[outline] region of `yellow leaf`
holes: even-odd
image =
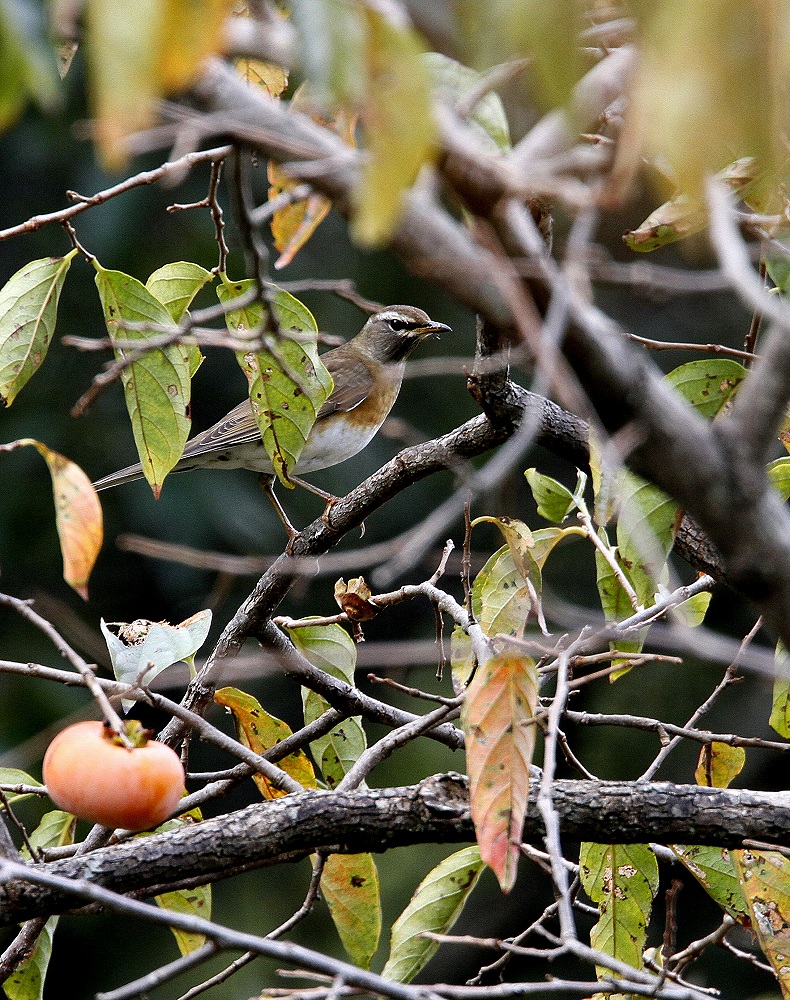
[[[162,4],[156,0],[140,0],[135,6],[134,15],[122,12],[113,0],[90,0],[85,9],[86,43],[92,111],[95,119],[94,136],[103,165],[109,170],[118,170],[126,163],[127,155],[123,142],[125,137],[150,125],[154,119],[155,102],[159,95],[158,76],[159,44],[162,22]]]
[[[353,237],[363,245],[377,245],[387,240],[398,222],[404,193],[415,181],[421,167],[435,158],[437,148],[427,67],[420,57],[421,47],[414,32],[395,25],[372,6],[365,6],[367,32],[366,47],[367,82],[360,117],[366,139],[366,159],[361,184],[356,196],[357,210],[352,226]]]
[[[159,69],[160,81],[165,92],[181,91],[194,82],[199,72],[201,64],[208,55],[223,52],[223,31],[225,19],[231,14],[233,7],[232,0],[163,0],[162,42]]]
[[[293,733],[287,724],[266,712],[255,698],[235,688],[225,687],[215,692],[213,701],[230,709],[234,718],[241,743],[258,754],[262,754]],[[305,751],[300,750],[280,761],[278,766],[306,788],[316,788],[315,774]],[[273,798],[288,794],[275,788],[263,775],[255,773],[253,779],[264,798]]]
[[[727,788],[743,768],[745,761],[745,751],[742,747],[732,746],[719,742],[715,742],[708,744],[704,744],[700,752],[699,760],[694,776],[697,784],[710,787]]]
[[[297,252],[302,248],[331,209],[331,201],[321,194],[313,193],[306,198],[293,203],[275,212],[271,221],[271,229],[276,249],[281,253],[275,264],[276,269],[283,268],[292,261]],[[355,146],[355,134],[356,116],[341,110],[331,118],[321,114],[311,95],[311,89],[303,83],[292,96],[291,107],[305,114],[340,137],[348,146]],[[293,190],[298,184],[283,171],[276,163],[269,162],[268,173],[270,183],[269,198],[271,199],[284,192]]]
[[[752,920],[752,930],[756,933],[762,949],[773,969],[780,986],[784,1000],[790,1000],[790,861],[778,852],[748,851],[731,851],[730,856],[738,873]]]
[[[236,61],[236,68],[239,73],[249,84],[263,88],[272,97],[280,97],[288,85],[288,74],[284,68],[276,64],[253,59],[242,58]]]

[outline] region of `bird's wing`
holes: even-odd
[[[220,421],[196,436],[186,444],[181,462],[212,451],[220,451],[226,448],[261,441],[260,432],[254,417],[249,399],[245,399],[235,407]]]
[[[375,378],[367,361],[362,355],[350,355],[344,350],[338,357],[333,349],[320,357],[332,376],[335,383],[332,394],[323,405],[316,418],[321,419],[337,412],[347,412],[352,410],[366,399],[374,386]]]

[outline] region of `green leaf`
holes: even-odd
[[[726,849],[708,846],[694,846],[672,845],[672,849],[679,859],[715,902],[727,913],[743,925],[748,926],[750,922],[749,910],[730,853]]]
[[[672,547],[678,524],[679,506],[660,489],[625,469],[618,478],[616,490],[619,507],[617,526],[617,545],[621,560],[634,587],[640,604],[646,607],[654,604],[654,596],[665,575],[666,559]]]
[[[771,712],[768,724],[780,735],[785,738],[790,738],[790,658],[783,643],[778,642],[775,649],[775,669]]]
[[[212,886],[208,884],[185,889],[172,891],[155,896],[155,901],[161,908],[179,914],[206,919],[210,919],[212,903]],[[194,933],[173,927],[171,929],[175,937],[181,955],[187,955],[199,949],[205,942],[205,935]]]
[[[214,702],[225,707],[233,714],[238,736],[242,744],[260,755],[292,735],[292,730],[286,723],[268,713],[254,697],[232,687],[226,687],[214,692]],[[278,765],[284,771],[306,788],[316,788],[315,773],[306,753],[300,749],[281,760]],[[288,793],[275,788],[263,774],[253,773],[253,780],[264,798],[280,797]]]
[[[772,487],[778,491],[785,502],[790,498],[790,457],[785,456],[777,459],[768,464],[767,471],[768,480]]]
[[[363,102],[360,107],[360,120],[365,138],[365,158],[360,185],[355,194],[356,210],[352,223],[352,234],[355,240],[366,246],[380,245],[390,238],[399,220],[405,191],[413,185],[422,166],[436,158],[437,143],[427,66],[423,63],[420,40],[410,28],[393,23],[384,12],[370,4],[363,7],[366,30],[366,79]]]
[[[52,951],[54,934],[59,921],[58,915],[48,919],[39,933],[31,954],[18,966],[3,983],[3,989],[8,1000],[43,1000],[45,980]]]
[[[652,851],[647,845],[606,845],[582,843],[580,853],[580,874],[584,890],[593,902],[598,904],[600,916],[590,935],[591,946],[637,969],[642,969],[647,925],[653,900],[658,888],[658,863]]]
[[[472,589],[473,609],[477,620],[486,636],[504,634],[519,637],[523,635],[527,617],[532,606],[532,599],[523,576],[515,566],[511,549],[506,545],[501,548],[489,559],[476,576]]]
[[[707,226],[708,219],[704,204],[701,200],[684,194],[680,194],[656,208],[637,229],[627,232],[623,237],[624,242],[633,250],[639,252],[649,252],[704,230]],[[756,166],[753,158],[744,158],[734,162],[716,176],[736,193],[744,194],[756,177]]]
[[[201,266],[191,262],[180,261],[164,265],[152,273],[146,283],[146,288],[166,307],[174,323],[181,322],[194,297],[207,282],[213,279],[213,274]],[[194,376],[204,359],[197,344],[184,344],[183,348],[187,356],[190,378]]]
[[[481,523],[491,523],[499,529],[508,545],[512,554],[514,565],[525,580],[530,579],[539,593],[541,582],[541,570],[534,557],[533,551],[535,544],[533,533],[525,523],[517,519],[505,517],[480,516],[471,523],[473,527]]]
[[[166,347],[148,350],[125,368],[121,376],[135,440],[145,476],[157,498],[160,494],[164,478],[180,459],[189,434],[190,374],[189,351],[179,344],[172,344]],[[106,270],[94,261],[97,272],[96,279],[109,336],[114,342],[118,340],[138,342],[143,348],[146,340],[160,335],[154,332],[126,329],[122,324],[126,322],[149,323],[158,327],[175,327],[169,312],[153,294],[136,279],[121,272]],[[127,354],[124,350],[115,348],[116,358],[121,359]]]
[[[75,817],[69,813],[59,810],[53,810],[44,814],[36,829],[30,834],[28,839],[33,851],[45,850],[56,847],[66,846],[74,843],[74,837],[76,825]],[[29,861],[31,855],[26,845],[20,852],[22,857]]]
[[[495,154],[508,151],[511,147],[509,128],[506,114],[500,97],[492,91],[485,91],[483,74],[456,61],[441,53],[429,52],[422,55],[428,68],[434,88],[454,104],[463,103],[470,95],[483,93],[473,108],[467,124],[483,145]]]
[[[33,787],[44,787],[40,782],[21,770],[14,768],[0,768],[0,787],[22,785]],[[23,793],[6,790],[5,795],[6,800],[10,804],[20,801],[33,795],[33,793]],[[0,812],[3,810],[4,806],[0,804]]]
[[[699,626],[704,620],[711,601],[712,595],[709,591],[694,595],[683,602],[674,609],[674,613],[678,616],[685,626],[691,628]]]
[[[423,879],[406,908],[393,925],[391,934],[390,953],[382,973],[382,977],[401,983],[410,983],[438,949],[438,942],[421,936],[427,933],[446,934],[451,930],[463,910],[484,866],[478,846],[473,845],[455,853],[444,860]]]
[[[108,623],[101,619],[100,627],[108,647],[115,677],[120,682],[133,684],[138,682],[149,683],[160,673],[174,663],[188,661],[203,644],[210,628],[212,615],[211,610],[203,610],[178,625],[141,620],[131,623]],[[134,702],[126,698],[123,703],[126,709]],[[111,632],[109,625],[113,626],[118,634]]]
[[[289,488],[293,487],[289,477],[294,471],[299,457],[319,411],[332,391],[332,378],[318,357],[316,338],[317,327],[311,312],[287,292],[278,291],[274,300],[274,309],[283,333],[280,337],[270,336],[268,348],[253,352],[238,352],[237,358],[249,381],[250,400],[267,453],[281,482]],[[227,327],[241,337],[260,332],[264,324],[264,309],[259,301],[239,310],[229,311],[226,317]],[[252,279],[233,283],[220,274],[221,283],[216,290],[220,301],[225,306],[256,287]],[[289,330],[301,331],[298,339],[287,334]]]
[[[356,649],[353,641],[344,628],[337,624],[288,629],[289,634],[296,647],[314,666],[339,680],[353,686],[356,663]],[[331,788],[336,786],[365,750],[367,745],[360,718],[355,716],[344,720],[326,735],[312,742],[310,746],[314,758],[320,765],[324,781]],[[316,720],[328,710],[329,704],[319,694],[302,687],[302,697],[305,725]]]
[[[52,950],[52,941],[60,918],[54,915],[46,921],[37,938],[31,953],[11,974],[2,984],[8,1000],[42,1000],[45,981]],[[36,851],[73,844],[76,821],[73,815],[58,810],[45,813],[38,827],[29,836],[30,845]],[[23,858],[30,860],[30,853],[26,845],[21,852]],[[7,773],[14,769],[1,769],[0,774]],[[31,778],[24,783],[39,784]]]
[[[205,284],[213,279],[212,273],[196,263],[185,261],[179,261],[164,265],[153,272],[146,282],[146,288],[165,306],[174,322],[179,324],[195,296]]]
[[[14,0],[0,0],[0,64],[3,69],[0,85],[0,132],[14,123],[22,112],[31,95],[45,111],[54,111],[60,101],[60,91],[55,59],[50,41],[46,37],[47,27],[45,17],[37,5],[23,4]]]
[[[540,473],[534,467],[526,470],[525,475],[530,487],[537,506],[537,513],[547,520],[559,525],[577,505],[572,493],[562,484],[556,480]]]
[[[739,385],[746,375],[746,369],[740,364],[730,359],[720,358],[689,362],[668,373],[665,378],[697,411],[702,417],[711,418],[716,416],[733,396]]]
[[[364,853],[352,855],[332,854],[327,858],[320,882],[321,892],[329,908],[331,916],[347,954],[353,963],[362,969],[368,969],[378,946],[382,922],[378,874],[372,854]]]
[[[45,258],[27,264],[13,275],[0,291],[0,404],[10,406],[18,393],[42,364],[54,335],[59,298],[67,272],[77,251],[73,250],[63,258]]]

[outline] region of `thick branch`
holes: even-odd
[[[168,886],[212,881],[252,868],[303,857],[319,848],[340,853],[387,850],[391,847],[430,842],[452,843],[473,840],[466,777],[451,773],[433,776],[414,786],[360,791],[348,794],[313,790],[265,802],[173,832],[129,841],[83,855],[38,866],[39,870],[68,878],[81,878],[120,892],[144,891],[147,895]],[[688,843],[735,847],[747,839],[790,844],[790,793],[767,793],[664,783],[557,781],[552,790],[564,839],[622,843]],[[75,899],[21,880],[0,887],[0,924],[5,925],[75,907]],[[525,842],[542,843],[544,829],[537,807],[533,781],[524,832]]]

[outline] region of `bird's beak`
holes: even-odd
[[[421,331],[422,336],[425,337],[436,335],[438,339],[442,333],[448,333],[452,332],[452,328],[445,324],[433,321],[426,325]]]

